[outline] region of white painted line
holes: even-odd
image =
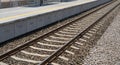
[[[89,33],[86,33],[86,35],[92,36],[94,34]]]
[[[99,25],[94,26],[100,28],[102,26]]]
[[[33,53],[25,51],[21,51],[22,53],[30,55],[43,57],[48,57],[50,55],[42,54]]]
[[[65,34],[69,34],[74,35],[78,33],[73,32],[61,31],[58,32]]]
[[[83,45],[83,43],[79,42],[75,42],[76,44]]]
[[[73,30],[79,30],[81,28],[77,28],[75,27],[76,28],[71,27],[67,27],[66,29]]]
[[[63,56],[59,56],[59,58],[64,59],[62,60],[68,61],[70,59]]]
[[[97,30],[90,29],[92,30],[89,31],[97,32]]]
[[[74,29],[79,30],[81,28],[77,28],[67,27],[67,29]]]
[[[3,62],[0,62],[0,65],[9,65]]]
[[[73,35],[68,35],[57,33],[55,33],[56,35],[61,36],[73,37]]]
[[[99,27],[103,26],[103,23],[99,23],[98,27],[99,25]]]
[[[74,53],[70,51],[67,50],[64,52],[74,55]]]
[[[100,28],[95,26],[95,27],[93,28],[98,29]]]
[[[30,46],[30,48],[35,49],[40,51],[43,50],[41,51],[46,51],[53,52],[57,50],[45,49],[32,46]]]
[[[90,33],[94,34],[96,32],[89,30],[91,31],[87,31]]]
[[[41,61],[30,60],[28,59],[21,58],[14,56],[12,56],[10,57],[16,60],[27,62],[34,63],[40,63]]]
[[[79,49],[79,48],[75,46],[71,46],[71,48],[75,49]]]
[[[63,29],[63,31],[68,31],[73,32],[77,32],[79,30],[73,29]]]
[[[47,39],[47,38],[43,40],[50,42],[62,43],[66,43],[68,41],[65,41],[55,40]]]
[[[97,29],[90,29],[93,31],[97,31]]]
[[[72,24],[73,25],[78,26],[80,24],[74,24],[76,23]]]
[[[51,38],[56,39],[68,40],[72,39],[71,38],[59,37],[54,36],[50,36]]]
[[[54,65],[59,65],[61,64],[55,63],[52,62],[51,64]]]
[[[57,45],[49,44],[38,42],[36,43],[42,45],[46,46],[57,47],[62,47],[64,45]]]
[[[90,37],[91,36],[83,35],[83,37],[89,39]]]
[[[81,26],[70,25],[72,27],[76,27],[77,28]]]
[[[87,41],[86,39],[81,38],[79,40],[84,42],[88,42]]]

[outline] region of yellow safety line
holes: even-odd
[[[43,10],[42,12],[40,8],[39,10],[34,11],[22,14],[11,16],[6,17],[2,18],[0,18],[0,22],[1,21],[12,19],[20,17],[26,16],[39,13],[43,12]],[[49,11],[56,10],[60,8],[61,7],[58,8],[59,7],[56,7],[52,8],[44,9],[44,13],[46,10],[46,12]],[[64,6],[60,6],[62,7]]]
[[[6,21],[4,20],[14,19],[19,17],[28,16],[34,14],[42,13],[44,10],[44,12],[53,11],[59,9],[66,8],[67,6],[65,8],[64,4],[63,6],[56,7],[44,9],[42,12],[41,9],[39,9],[35,11],[30,12],[22,14],[15,15],[13,16],[9,16],[2,18],[0,18],[0,21]],[[77,4],[76,3],[76,5],[77,5]],[[69,6],[68,5],[68,7],[69,7]]]

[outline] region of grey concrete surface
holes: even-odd
[[[0,12],[0,31],[1,29],[0,34],[0,42],[2,42],[15,37],[26,33],[34,30],[47,25],[53,23],[57,21],[65,18],[76,14],[92,8],[103,3],[110,1],[111,0],[97,0],[99,1],[93,0],[77,0],[77,1],[66,3],[64,3],[53,5],[41,7],[30,7],[24,8],[26,7],[22,8],[13,9],[11,9],[15,11],[10,11],[4,12],[3,9],[1,14]]]
[[[97,45],[93,48],[91,49],[90,54],[91,55],[89,55],[85,58],[84,63],[83,65],[120,65],[120,12],[114,20],[112,24],[110,25],[101,38],[97,43]]]

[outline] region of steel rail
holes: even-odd
[[[111,4],[113,2],[110,2],[108,3],[103,6],[101,6],[97,8],[93,11],[86,14],[77,19],[66,24],[56,29],[50,31],[45,34],[34,39],[24,43],[25,44],[19,45],[21,46],[16,47],[13,49],[7,52],[2,54],[1,56],[0,54],[0,61],[1,61],[12,55],[13,55],[18,52],[24,49],[33,44],[33,43],[41,38],[42,38],[54,32],[59,30],[59,29],[63,28],[68,25],[77,21],[93,13],[96,11],[100,10],[101,9],[107,5]]]
[[[60,56],[67,48],[69,48],[76,39],[82,37],[82,36],[84,33],[95,25],[97,24],[95,23],[97,23],[111,12],[118,6],[120,5],[120,3],[115,6],[115,7],[105,14],[95,22],[92,24],[86,29],[80,33],[75,36],[71,41],[67,42],[67,44],[66,44],[62,47],[57,50],[59,51],[54,52],[52,55],[47,58],[42,62],[39,64],[37,65],[52,65],[50,63]]]

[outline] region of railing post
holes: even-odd
[[[1,0],[0,1],[0,8],[2,8],[2,4]]]
[[[43,0],[40,0],[40,6],[44,5],[43,4]]]

